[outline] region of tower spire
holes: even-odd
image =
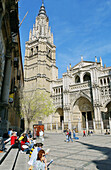
[[[42,0],[42,6],[44,6],[44,0]]]
[[[39,15],[43,15],[47,16],[46,13],[44,4],[44,0],[42,0],[42,6],[40,8],[38,16]]]

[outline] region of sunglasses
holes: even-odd
[[[45,157],[45,155],[42,155],[42,157]]]

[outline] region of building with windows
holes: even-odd
[[[1,0],[0,3],[0,136],[7,132],[9,127],[14,129],[19,132],[20,130],[20,124],[21,120],[20,115],[20,104],[19,106],[20,98],[20,91],[22,86],[23,88],[24,78],[23,69],[21,52],[20,43],[19,27],[18,12],[18,1],[12,0]]]
[[[56,108],[56,112],[51,115],[49,120],[48,118],[46,123],[53,123],[72,122],[76,126],[80,121],[82,128],[86,128],[88,121],[90,126],[94,126],[99,127],[101,126],[101,120],[108,120],[111,115],[111,72],[111,67],[103,67],[101,56],[99,63],[95,56],[95,62],[84,61],[82,56],[79,63],[72,67],[67,68],[67,72],[63,74],[62,78],[58,80],[58,69],[56,66],[56,59],[55,52],[56,48],[53,42],[53,35],[51,32],[49,25],[49,20],[46,14],[45,8],[43,2],[38,15],[36,18],[36,22],[33,26],[33,31],[30,31],[29,36],[29,40],[26,44],[25,60],[24,69],[25,77],[25,81],[24,91],[28,93],[29,92],[38,89],[36,88],[44,89],[48,92],[50,92],[54,102]],[[107,123],[107,127],[110,125]],[[95,124],[92,122],[95,121]]]
[[[53,42],[53,34],[51,33],[51,29],[49,26],[49,20],[46,14],[45,8],[43,2],[38,15],[36,18],[35,24],[33,26],[33,30],[30,30],[29,37],[29,41],[26,42],[25,53],[24,72],[24,79],[25,77],[24,84],[24,91],[26,92],[30,92],[37,89],[38,88],[45,90],[48,92],[50,92],[51,87],[51,83],[58,78],[58,69],[56,66],[56,59],[55,55],[56,47]]]
[[[101,125],[101,120],[108,120],[111,116],[111,67],[104,67],[103,68],[101,56],[99,62],[97,62],[97,58],[95,58],[95,62],[85,61],[84,62],[82,58],[80,63],[79,63],[73,67],[67,68],[67,72],[63,74],[63,78],[55,81],[52,86],[52,95],[57,111],[55,115],[55,119],[56,121],[58,115],[58,121],[60,121],[64,120],[64,122],[69,122],[69,120],[72,122],[76,122],[81,121],[82,123],[82,127],[86,129],[86,121],[90,122],[94,120],[98,125],[98,121]]]

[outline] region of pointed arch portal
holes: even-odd
[[[84,97],[81,97],[77,99],[74,105],[73,110],[73,115],[78,114],[78,117],[80,117],[82,121],[82,127],[85,128],[86,128],[86,118],[88,121],[92,121],[94,117],[92,104],[91,103],[88,99]]]

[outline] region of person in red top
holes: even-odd
[[[66,136],[66,142],[69,142],[69,131],[67,129]]]
[[[26,135],[22,140],[21,143],[21,147],[22,151],[25,151],[23,147],[22,146],[22,145],[26,145],[29,146],[30,145],[28,140]]]
[[[14,131],[11,137],[11,145],[15,144],[15,140],[17,139],[16,133]]]
[[[86,138],[86,134],[84,129],[83,131],[83,138],[85,136]]]

